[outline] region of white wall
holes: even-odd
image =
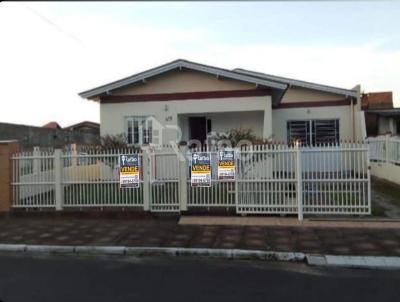
[[[290,87],[282,98],[282,103],[286,103],[307,102],[316,102],[327,101],[340,100],[344,99],[344,96],[336,94],[318,91],[304,88],[296,87]]]
[[[255,135],[259,137],[263,137],[263,129],[264,111],[256,111],[256,112],[230,113],[227,115],[219,113],[215,114],[211,114],[210,117],[212,121],[212,130],[219,132],[225,132],[233,128],[249,128],[253,129]]]
[[[267,96],[258,96],[256,97],[222,98],[194,100],[170,101],[134,102],[129,103],[103,104],[100,105],[100,129],[101,135],[110,134],[117,134],[125,132],[125,118],[131,116],[152,116],[164,126],[163,139],[164,143],[177,139],[177,132],[173,129],[167,129],[169,127],[178,125],[178,121],[182,122],[181,114],[208,114],[217,115],[213,126],[221,129],[233,125],[253,126],[258,125],[255,129],[256,133],[266,137],[270,136],[272,132],[271,105],[271,97]],[[221,113],[236,112],[233,120],[228,116],[223,119]],[[253,112],[247,117],[249,111]],[[262,123],[263,118],[267,123]],[[255,114],[254,111],[259,111]]]
[[[389,181],[396,183],[400,185],[400,166],[392,164],[393,163],[386,163],[372,162],[370,163],[371,167],[371,174],[376,177],[388,180]]]
[[[341,139],[352,139],[352,123],[350,106],[328,106],[326,107],[295,108],[274,109],[272,112],[272,124],[274,136],[273,135],[273,140],[287,142],[287,121],[294,120],[324,119],[339,119],[339,131]]]

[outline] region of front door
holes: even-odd
[[[204,143],[207,135],[206,124],[206,117],[189,117],[190,138],[190,139],[195,140],[199,140],[203,145]]]

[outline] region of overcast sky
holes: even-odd
[[[42,3],[0,3],[0,122],[6,122],[35,125],[42,125],[50,121],[56,121],[64,126],[84,120],[99,121],[99,105],[80,98],[77,94],[82,91],[176,59],[181,58],[225,68],[243,68],[346,88],[351,88],[360,83],[365,91],[394,90],[395,105],[400,106],[400,2],[389,1],[385,2],[308,2],[198,3]]]

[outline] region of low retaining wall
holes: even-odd
[[[400,185],[400,166],[391,163],[381,162],[372,162],[370,163],[371,167],[371,175],[380,178],[387,180]]]

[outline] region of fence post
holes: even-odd
[[[150,163],[149,148],[147,147],[143,147],[142,150],[142,156],[143,176],[143,205],[144,211],[149,211],[150,209],[150,188],[151,184],[150,177],[150,171],[151,167]]]
[[[41,155],[40,148],[37,146],[36,145],[33,149],[33,158],[34,156],[33,163],[32,172],[35,178],[37,178],[37,177],[40,172],[40,165],[41,161],[40,156]]]
[[[389,134],[386,134],[385,137],[385,162],[388,163],[389,161]]]
[[[187,197],[187,147],[185,146],[180,146],[179,151],[180,152],[182,156],[178,156],[178,161],[179,171],[178,175],[179,181],[178,180],[179,196],[179,203],[180,211],[187,211],[188,206],[187,205],[188,202]]]
[[[239,203],[239,184],[238,180],[240,171],[239,166],[239,159],[241,154],[239,149],[237,148],[235,148],[235,170],[236,168],[235,175],[235,205],[236,215]]]
[[[296,142],[295,146],[296,154],[296,162],[297,190],[297,194],[298,214],[298,220],[301,221],[303,220],[303,203],[302,184],[303,186],[302,179],[302,172],[301,157],[300,142]]]
[[[63,209],[63,196],[62,175],[62,163],[61,158],[62,150],[60,149],[55,149],[54,152],[54,165],[55,193],[55,206],[57,211],[59,211]]]
[[[70,145],[71,149],[70,147],[71,153],[71,166],[75,167],[76,166],[77,166],[78,159],[77,156],[77,146],[76,144],[72,144]]]
[[[371,172],[370,153],[370,148],[369,144],[366,144],[367,152],[367,157],[366,161],[367,169],[367,177],[368,181],[367,186],[368,193],[367,194],[368,210],[368,214],[371,215],[371,210],[372,212],[371,205]]]

